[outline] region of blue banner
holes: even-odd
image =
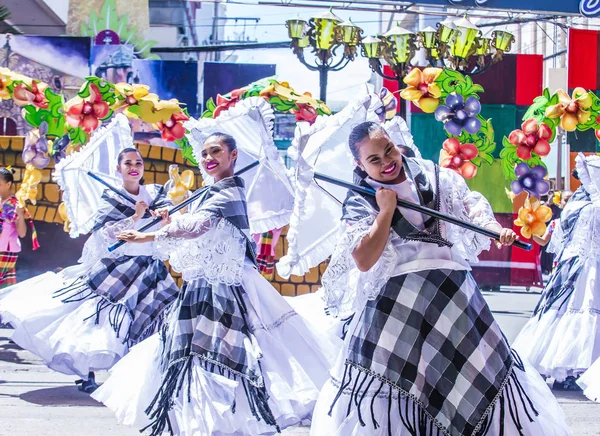
[[[600,0],[529,0],[525,1],[521,0],[419,0],[414,3],[417,5],[432,5],[453,7],[475,7],[512,10],[522,12],[531,12],[545,14],[558,14],[581,15],[588,17],[596,17],[600,15]]]

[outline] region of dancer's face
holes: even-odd
[[[131,151],[123,154],[120,160],[117,168],[118,172],[122,175],[124,183],[138,182],[142,179],[144,172],[144,165],[143,160],[139,152],[135,151]]]
[[[237,150],[229,150],[228,146],[217,136],[212,136],[207,139],[204,144],[201,156],[201,164],[206,172],[217,181],[221,180],[224,178],[233,176],[235,162],[238,153]]]
[[[401,183],[404,179],[404,172],[402,164],[402,154],[400,150],[392,141],[386,133],[382,131],[375,131],[358,144],[358,153],[361,160],[357,163],[369,176],[372,179],[379,182],[388,184]]]

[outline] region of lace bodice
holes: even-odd
[[[100,228],[94,231],[86,242],[81,256],[80,263],[90,266],[103,258],[115,258],[123,255],[132,256],[149,255],[164,260],[166,258],[157,248],[155,243],[149,242],[141,244],[127,243],[112,252],[107,251],[109,247],[118,241],[117,236],[123,231],[127,230],[138,229],[150,222],[153,218],[145,218],[135,221],[130,217],[124,219],[107,222]],[[148,191],[147,186],[141,186],[138,196],[130,194],[135,201],[144,201],[148,204],[152,204],[152,196]],[[108,214],[112,206],[106,204],[96,213],[100,216]]]
[[[224,283],[228,285],[240,284],[246,255],[246,240],[239,230],[225,218],[213,213],[201,210],[197,213],[175,216],[170,224],[156,233],[156,241],[161,249],[170,255],[169,261],[174,270],[182,274],[184,280],[188,281],[200,278],[206,279],[209,283]]]
[[[442,211],[453,216],[472,223],[482,227],[486,227],[492,224],[497,224],[491,206],[486,198],[479,192],[471,191],[462,177],[453,171],[441,167],[440,172],[440,189],[442,200]],[[490,249],[491,241],[488,237],[449,223],[441,222],[442,231],[448,240],[453,243],[453,249],[459,252],[460,256],[471,263],[477,262],[478,255],[482,252]]]
[[[563,261],[576,256],[586,258],[600,258],[600,208],[593,203],[581,201],[569,202],[561,215],[561,220],[566,218],[568,214],[579,213],[576,223],[568,234],[566,234],[560,223],[556,226],[550,242],[548,250],[559,255],[559,260]]]
[[[476,262],[480,252],[490,247],[491,241],[486,237],[448,223],[441,223],[442,236],[453,244],[451,248],[423,242],[404,240],[391,231],[385,249],[376,264],[368,272],[360,272],[356,267],[352,254],[356,246],[369,232],[378,212],[371,208],[366,217],[354,222],[347,222],[347,227],[338,241],[329,266],[323,277],[323,284],[326,302],[331,313],[336,316],[344,316],[363,307],[366,301],[376,298],[382,288],[391,277],[413,271],[435,268],[469,269],[469,262]],[[479,193],[470,191],[463,179],[454,172],[443,169],[440,173],[440,194],[443,200],[440,208],[442,212],[481,226],[487,226],[496,222],[489,202]],[[427,163],[433,173],[433,164]]]

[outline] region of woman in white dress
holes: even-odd
[[[330,312],[341,317],[354,314],[345,339],[344,347],[318,400],[311,430],[312,436],[381,436],[492,435],[563,436],[569,434],[564,414],[541,377],[510,348],[469,271],[469,261],[475,261],[480,251],[489,248],[490,240],[472,232],[396,206],[398,197],[500,232],[502,245],[510,245],[516,238],[516,233],[498,224],[486,199],[479,193],[470,191],[460,175],[428,161],[404,157],[380,125],[366,121],[354,128],[349,139],[350,148],[358,165],[355,183],[378,190],[376,199],[350,191],[344,203],[343,221],[349,226],[338,243],[323,279],[323,288]],[[351,287],[350,277],[356,274],[359,280]]]
[[[235,140],[227,134],[214,133],[204,142],[200,161],[204,169],[215,181],[185,215],[176,217],[160,231],[152,233],[123,232],[120,238],[134,243],[155,241],[165,246],[172,266],[183,274],[184,282],[180,297],[170,313],[163,333],[152,337],[140,344],[112,370],[109,379],[93,396],[115,412],[120,422],[149,429],[156,436],[168,431],[177,435],[193,436],[247,435],[274,434],[287,427],[309,421],[320,389],[325,382],[334,357],[328,354],[328,344],[316,335],[257,270],[255,262],[255,245],[250,235],[243,180],[233,175],[237,153]]]
[[[513,345],[533,366],[542,375],[556,379],[552,388],[559,389],[578,390],[576,379],[600,357],[600,325],[599,321],[600,303],[600,206],[600,156],[584,157],[581,153],[576,159],[577,173],[582,185],[572,196],[561,213],[560,222],[555,226],[548,249],[556,254],[556,267],[544,290],[532,317],[520,332]]]
[[[140,245],[129,244],[109,253],[108,246],[117,241],[117,235],[124,230],[139,228],[153,218],[150,210],[169,205],[164,187],[152,184],[143,185],[144,161],[136,148],[125,148],[118,156],[118,169],[123,179],[123,188],[136,204],[132,204],[110,190],[104,192],[102,205],[96,214],[92,233],[85,245],[79,265],[66,268],[58,274],[48,272],[4,290],[0,298],[0,317],[14,327],[12,340],[20,346],[38,356],[51,369],[66,374],[79,376],[80,389],[89,393],[96,389],[94,371],[110,369],[135,344],[158,330],[166,310],[176,299],[178,287],[170,275],[155,244],[151,242]]]

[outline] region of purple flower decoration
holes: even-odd
[[[463,129],[470,134],[475,134],[481,129],[481,122],[476,116],[481,112],[481,105],[478,99],[472,96],[468,98],[465,103],[463,96],[454,93],[447,96],[445,101],[446,105],[442,105],[437,108],[435,112],[435,117],[437,121],[444,122],[444,127],[447,132],[454,136],[460,136]]]
[[[535,166],[532,168],[525,162],[520,162],[515,169],[515,174],[518,178],[511,183],[511,188],[514,194],[517,195],[524,191],[534,197],[539,198],[549,192],[550,186],[549,182],[543,179],[547,174],[546,168],[540,165]]]
[[[25,140],[25,144],[22,155],[23,162],[27,165],[31,164],[38,169],[42,169],[46,167],[50,161],[50,157],[48,155],[48,140],[45,138],[48,130],[48,125],[46,122],[42,122],[38,129],[31,130],[27,135]]]
[[[70,138],[69,138],[68,134],[53,142],[50,153],[54,159],[55,163],[59,162],[66,157],[66,149],[70,142]]]
[[[388,119],[392,119],[396,115],[398,102],[395,96],[385,87],[380,90],[379,97],[381,104],[375,111],[379,118],[381,123],[385,122]]]

